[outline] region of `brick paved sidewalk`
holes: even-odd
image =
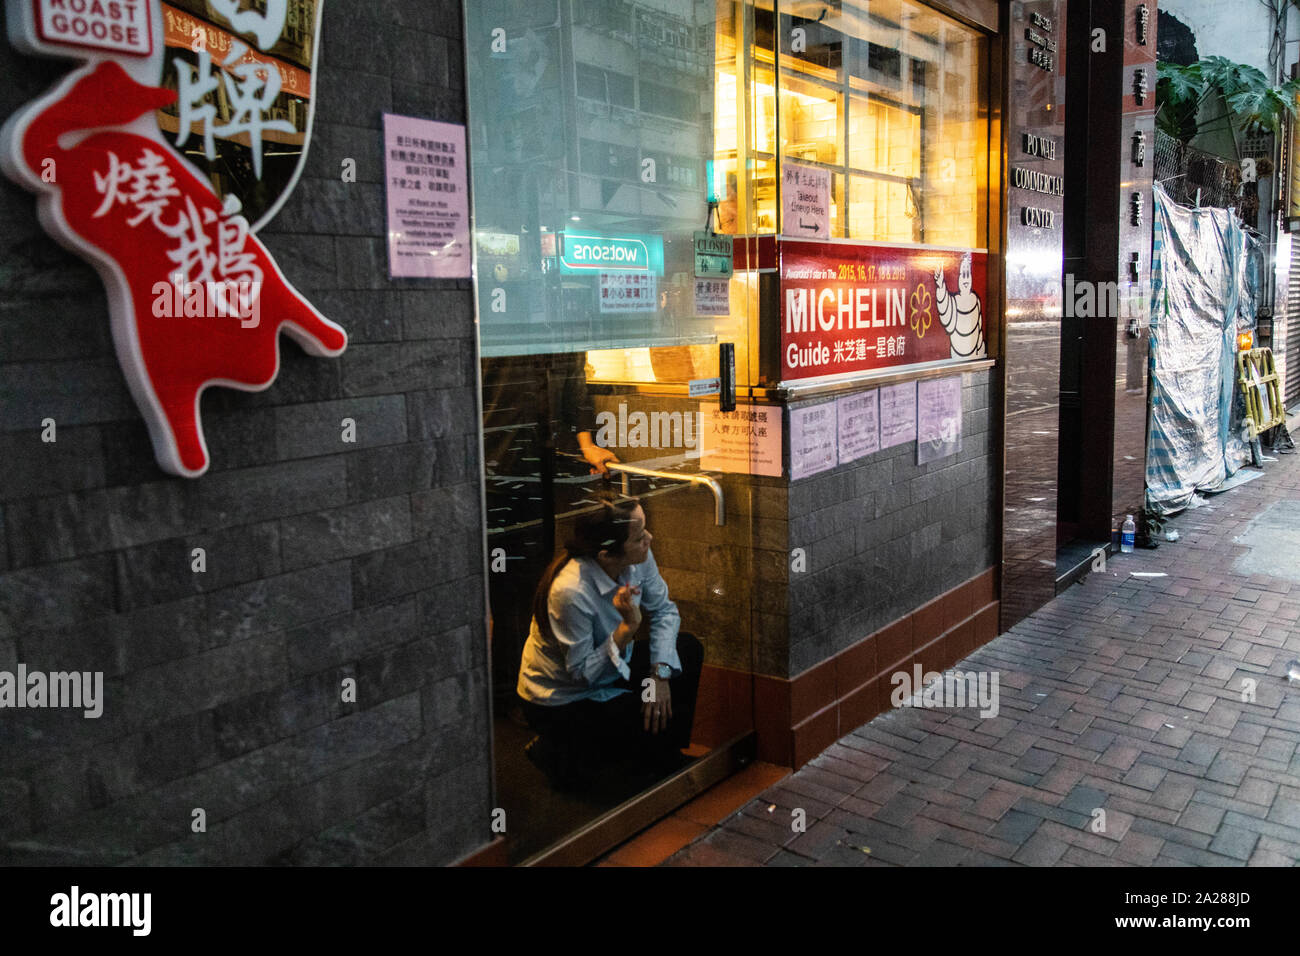
[[[818,757],[670,858],[665,865],[1296,865],[1300,847],[1300,685],[1286,683],[1286,665],[1300,650],[1300,454],[1267,465],[1266,475],[1171,520],[1182,540],[1109,560],[1110,564],[959,664],[961,671],[997,671],[1000,679],[1000,713],[981,720],[976,710],[902,709],[890,711],[842,738]],[[793,832],[792,810],[806,810],[806,832]],[[1254,702],[1243,701],[1244,679],[1256,680]],[[1105,810],[1105,832],[1092,832],[1095,810]],[[1255,530],[1255,550],[1234,539]],[[1134,572],[1164,572],[1167,577],[1133,578]]]

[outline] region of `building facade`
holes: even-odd
[[[7,180],[0,189],[8,240],[0,285],[0,673],[102,673],[102,716],[43,704],[0,710],[0,857],[14,863],[517,863],[564,840],[598,853],[594,818],[639,802],[627,791],[579,800],[550,792],[528,759],[514,689],[538,576],[600,490],[638,495],[651,519],[657,560],[686,628],[704,642],[692,779],[646,784],[679,802],[753,757],[797,767],[890,705],[896,674],[949,668],[1056,593],[1061,541],[1106,539],[1115,514],[1140,503],[1121,464],[1142,447],[1121,424],[1145,395],[1142,323],[1090,327],[1085,352],[1063,347],[1063,277],[1073,248],[1098,280],[1141,283],[1150,260],[1139,220],[1108,232],[1070,206],[1084,139],[1114,126],[1102,149],[1115,167],[1087,191],[1096,222],[1121,221],[1144,190],[1128,144],[1154,100],[1154,4],[752,0],[399,0],[358,8],[329,0],[290,4],[282,20],[220,0],[154,1],[137,49],[62,44],[59,24],[10,3],[11,44],[4,49]],[[172,257],[183,280],[261,271],[261,322],[220,310],[221,329],[286,331],[268,373],[216,325],[166,324],[132,279],[146,267],[140,225],[179,241],[181,197],[209,210],[213,250],[238,241],[244,258]],[[117,62],[141,85],[142,118],[77,111],[75,128],[102,131],[57,155],[63,170],[46,179],[32,130],[91,88],[58,88],[71,68],[106,72]],[[150,192],[121,170],[130,135],[149,140],[172,180]],[[1095,387],[1071,406],[1096,428],[1082,440],[1068,429],[1063,391],[1085,354]],[[1071,73],[1090,61],[1097,78],[1079,129],[1067,109]],[[173,395],[187,362],[209,347],[222,362]],[[1067,490],[1061,448],[1082,441],[1092,457]],[[590,473],[593,447],[617,456],[609,478]],[[1098,28],[1111,38],[1101,53],[1070,38]],[[1152,69],[1144,107],[1136,92],[1139,69]]]

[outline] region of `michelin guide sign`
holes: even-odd
[[[781,369],[784,382],[948,360],[979,359],[987,356],[984,304],[987,299],[987,255],[985,251],[893,246],[845,242],[787,241],[781,242],[780,277]]]

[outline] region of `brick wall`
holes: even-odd
[[[380,119],[385,111],[464,122],[460,3],[455,0],[384,0],[360,5],[326,0],[314,132],[304,178],[262,236],[289,280],[352,337],[340,360],[309,358],[286,339],[278,381],[260,395],[213,389],[202,404],[213,470],[197,481],[162,474],[114,357],[102,284],[90,267],[55,245],[36,224],[34,196],[0,180],[4,252],[0,262],[0,669],[104,671],[104,716],[49,710],[0,710],[0,860],[10,863],[190,862],[257,863],[449,862],[487,842],[491,789],[472,292],[469,282],[388,280]],[[24,58],[0,43],[0,116],[39,95],[66,71],[66,64]],[[43,418],[57,420],[57,443],[39,440]],[[341,419],[356,420],[356,444],[341,442]],[[356,159],[357,183],[341,182],[343,159]],[[207,833],[191,832],[193,809],[206,810]],[[341,684],[355,677],[358,702],[342,702]],[[190,554],[204,547],[208,571],[193,573]]]

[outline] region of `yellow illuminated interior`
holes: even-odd
[[[814,165],[831,171],[831,238],[969,248],[987,247],[988,125],[983,78],[988,45],[982,36],[912,0],[844,0],[840,5],[780,0],[718,0],[715,30],[712,117],[707,117],[717,181],[725,185],[715,220],[716,231],[738,235],[771,235],[781,231],[780,180],[786,162]],[[731,317],[715,319],[716,341],[736,341],[738,383],[753,383],[748,343],[757,340],[758,296],[753,273],[738,273],[731,284]],[[651,348],[588,352],[594,378],[615,381],[663,381],[664,362],[656,362]],[[716,346],[688,347],[672,365],[703,378],[716,375]],[[796,29],[803,31],[800,49],[793,49]]]
[[[824,4],[771,3],[748,5],[758,18],[780,16],[780,36],[792,36],[796,26],[806,32],[801,51],[775,50],[759,41],[746,48],[736,42],[736,30],[719,36],[716,48],[714,99],[714,160],[731,185],[719,216],[727,231],[739,234],[772,234],[780,228],[778,181],[783,162],[815,164],[833,170],[832,237],[978,247],[986,246],[979,194],[987,180],[987,123],[977,101],[985,47],[979,35],[907,0],[870,4],[849,0],[819,27],[814,21]],[[808,53],[806,44],[829,36],[838,38],[822,46],[838,53],[839,66],[829,66]],[[752,28],[756,41],[773,32]]]

